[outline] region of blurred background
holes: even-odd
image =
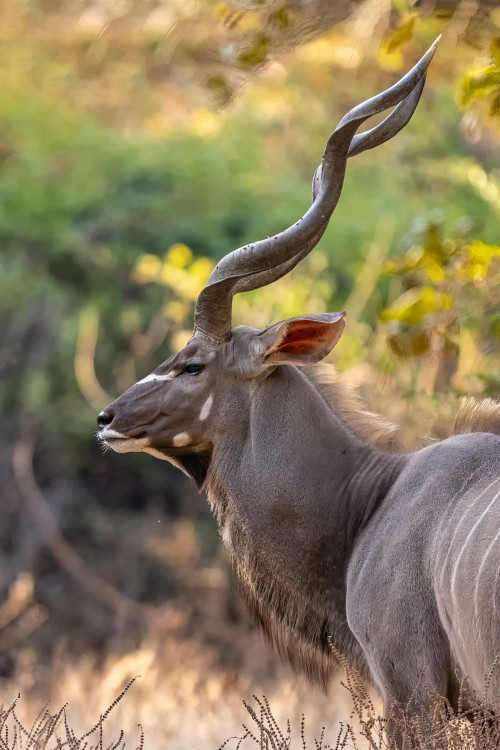
[[[20,692],[19,714],[31,720],[49,698],[54,709],[69,701],[68,716],[78,732],[90,728],[131,678],[141,674],[108,721],[126,730],[130,745],[139,742],[138,722],[144,727],[146,748],[216,747],[236,733],[247,715],[241,701],[266,693],[278,720],[306,715],[312,734],[325,724],[332,737],[351,711],[349,696],[338,685],[325,697],[282,667],[247,619],[205,500],[179,471],[146,455],[102,455],[95,440],[96,414],[128,386],[152,370],[190,338],[194,302],[217,259],[235,247],[284,229],[308,209],[311,178],[330,132],[348,109],[392,84],[412,66],[439,33],[444,33],[419,106],[409,126],[391,142],[350,161],[342,199],[321,245],[291,275],[269,288],[235,298],[233,322],[263,327],[289,315],[347,309],[347,328],[332,360],[348,382],[358,385],[369,406],[401,425],[401,446],[409,447],[448,435],[462,395],[500,397],[500,9],[495,1],[283,0],[2,0],[0,28],[0,702],[8,703]]]

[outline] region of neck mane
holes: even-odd
[[[322,363],[302,368],[302,371],[323,397],[330,408],[344,423],[349,430],[363,441],[383,451],[408,451],[403,445],[400,426],[376,413],[368,410],[356,387],[345,382],[333,365]],[[500,401],[487,397],[480,399],[472,397],[465,397],[460,401],[458,409],[453,419],[447,419],[436,431],[436,439],[443,439],[453,435],[483,432],[500,435]],[[412,449],[418,449],[419,445],[414,445]]]
[[[364,442],[381,450],[392,451],[399,449],[399,426],[391,422],[380,415],[368,410],[358,391],[355,387],[343,382],[335,367],[328,364],[322,363],[302,368],[304,374],[324,399],[329,407],[351,432]]]

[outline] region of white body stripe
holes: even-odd
[[[455,609],[457,608],[456,591],[455,593],[456,579],[459,565],[464,552],[475,531],[484,518],[491,507],[500,495],[500,491],[495,494],[493,498],[470,530],[466,538],[454,565],[451,580],[451,590],[452,598]],[[486,493],[488,489],[494,485],[499,479],[497,478],[487,486],[475,501],[476,502]]]
[[[482,572],[488,558],[495,545],[500,537],[500,528],[488,547],[481,563],[477,576],[474,591],[474,614],[476,619],[476,623],[479,623],[480,614],[478,610],[478,602],[479,584]],[[479,627],[478,631],[482,642],[483,640],[483,635],[481,630]],[[493,591],[495,609],[496,607],[496,603],[495,588]],[[497,497],[499,493],[497,493]]]
[[[500,574],[500,565],[498,565],[496,573],[493,587],[494,605],[494,617],[496,620],[497,604],[497,587]]]
[[[456,538],[465,519],[468,514],[464,512],[458,522],[454,530],[452,538],[447,550],[446,555],[441,567],[441,573],[440,580],[441,586],[443,586],[447,569],[448,560]],[[472,483],[472,482],[480,472],[480,467],[477,467],[464,481],[454,497],[453,502],[462,495],[468,482]],[[453,510],[448,519],[445,513],[439,527],[442,527],[444,521],[449,520],[451,522],[456,511],[460,507],[459,503]],[[437,533],[440,534],[440,529]],[[468,509],[471,510],[473,506]]]

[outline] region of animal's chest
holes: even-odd
[[[331,608],[331,596],[325,581],[321,575],[316,578],[316,586],[310,583],[314,575],[305,563],[302,567],[293,559],[293,542],[288,545],[288,556],[285,549],[272,548],[272,535],[267,539],[248,530],[235,518],[226,518],[221,530],[222,538],[231,555],[232,565],[248,608],[253,618],[263,629],[266,635],[282,657],[291,663],[294,668],[304,672],[316,682],[326,683],[332,666],[332,654],[328,639],[334,635],[334,628],[328,613]]]
[[[251,522],[235,513],[228,513],[221,530],[222,538],[228,548],[236,574],[247,599],[252,606],[272,612],[276,618],[289,620],[291,612],[306,611],[312,616],[320,611],[322,616],[328,609],[326,602],[332,600],[332,568],[326,539],[310,539],[295,531],[293,523],[284,524],[282,517],[271,523],[256,525],[253,518]]]

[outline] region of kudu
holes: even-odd
[[[427,686],[455,702],[459,676],[466,675],[481,696],[484,676],[500,652],[500,437],[486,431],[458,435],[413,453],[384,452],[362,436],[337,387],[331,395],[320,361],[335,347],[344,327],[344,312],[309,315],[284,320],[262,331],[245,326],[231,330],[232,295],[269,284],[287,273],[317,245],[339,200],[348,158],[389,139],[409,122],[420,97],[435,44],[409,73],[390,89],[349,111],[332,134],[313,182],[313,204],[301,220],[279,234],[232,251],[218,263],[196,303],[194,333],[187,346],[125,392],[98,416],[99,440],[117,452],[142,451],[173,463],[187,473],[207,495],[249,608],[281,655],[313,680],[325,684],[336,666],[329,641],[388,698],[406,703],[422,674]],[[355,135],[363,121],[391,107],[396,108],[372,130]],[[500,711],[500,670],[493,672],[491,697]]]

